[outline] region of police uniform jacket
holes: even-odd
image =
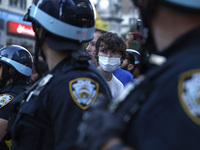
[[[146,77],[152,79],[147,83],[146,87],[150,87],[151,89],[146,98],[139,111],[131,121],[125,136],[126,137],[125,141],[137,150],[150,150],[148,149],[157,150],[199,150],[200,146],[199,138],[200,140],[200,27],[199,27],[187,33],[186,33],[179,38],[169,47],[162,53],[160,54],[166,58],[166,62],[162,65],[149,70]],[[131,98],[132,99],[136,98],[133,91]]]
[[[20,150],[62,150],[75,147],[78,134],[77,128],[82,116],[82,113],[89,108],[92,102],[95,101],[99,93],[103,93],[110,98],[110,92],[105,80],[102,80],[102,76],[93,70],[97,68],[88,69],[93,66],[88,65],[84,67],[84,66],[75,67],[76,64],[72,65],[70,64],[73,60],[67,58],[62,61],[46,76],[39,81],[39,84],[44,85],[35,89],[39,89],[43,88],[39,95],[36,90],[31,92],[28,99],[21,106],[18,113],[12,128],[12,136],[15,142],[13,149]],[[49,75],[53,75],[50,79],[46,79]]]
[[[8,120],[10,115],[11,115],[10,104],[11,100],[12,102],[16,96],[22,92],[24,92],[26,89],[26,85],[25,81],[20,80],[18,81],[17,82],[13,84],[11,83],[6,86],[0,93],[0,118],[3,119]]]
[[[9,118],[11,114],[11,102],[14,101],[16,96],[22,92],[24,92],[26,89],[26,81],[22,80],[19,80],[14,83],[11,83],[6,86],[0,93],[0,118],[2,119],[9,120]],[[8,149],[3,139],[0,143],[0,149],[5,150],[3,149]],[[9,138],[11,137],[6,137]]]

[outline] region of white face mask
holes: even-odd
[[[99,56],[99,64],[104,71],[110,72],[114,71],[117,67],[120,67],[118,66],[122,63],[121,62],[120,58],[114,58],[110,57],[112,58],[107,57]]]

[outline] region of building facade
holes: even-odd
[[[133,0],[123,0],[122,7],[122,17],[123,21],[121,23],[121,32],[122,34],[124,33],[128,33],[126,32],[130,31],[131,26],[135,25],[136,24],[139,17],[139,11],[134,5],[132,1]]]
[[[34,49],[34,44],[35,46],[34,37],[34,33],[31,24],[28,22],[23,21],[23,18],[29,6],[31,5],[32,1],[33,0],[0,0],[0,47],[2,47],[8,45],[19,45],[23,46],[33,53]]]
[[[103,21],[109,24],[107,28],[108,31],[115,32],[119,34],[123,34],[128,32],[130,29],[132,25],[136,24],[139,14],[138,10],[133,4],[132,0],[92,0],[94,3],[99,16]]]
[[[121,23],[123,19],[122,18],[122,12],[121,10],[122,0],[96,0],[95,2],[95,6],[99,16],[102,20],[104,22],[109,24],[107,28],[108,31],[112,32],[116,32],[120,34],[121,32]]]

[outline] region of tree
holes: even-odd
[[[95,27],[102,30],[107,30],[107,27],[109,24],[102,21],[103,20],[99,17],[97,11],[96,14],[96,20]]]

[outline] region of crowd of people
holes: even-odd
[[[142,24],[137,32],[129,32],[125,38],[116,33],[95,28],[95,12],[94,5],[88,0],[72,0],[68,1],[48,0],[34,0],[23,20],[31,22],[35,35],[35,50],[33,55],[25,48],[19,45],[8,45],[0,49],[0,150],[130,150],[186,150],[190,149],[195,150],[200,149],[200,103],[199,98],[200,84],[200,65],[199,61],[200,49],[200,19],[200,3],[195,0],[188,1],[178,0],[174,1],[168,0],[133,0],[134,4],[140,9]],[[140,44],[140,50],[130,49],[130,43],[135,40]]]

